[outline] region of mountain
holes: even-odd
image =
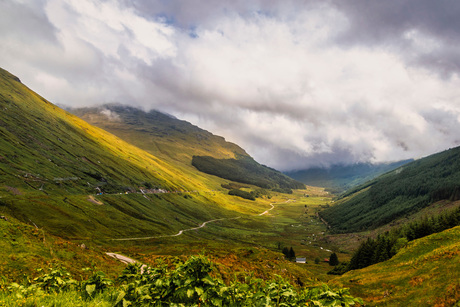
[[[335,205],[321,212],[321,217],[337,232],[352,232],[373,229],[391,222],[399,218],[415,213],[431,204],[441,200],[450,200],[454,201],[460,199],[460,147],[457,147],[411,162],[345,193]]]
[[[0,166],[2,191],[12,193],[4,186],[11,185],[18,189],[41,193],[74,192],[94,192],[97,187],[103,190],[120,192],[148,183],[152,186],[162,187],[168,189],[176,189],[183,186],[193,189],[194,185],[170,164],[100,129],[90,125],[77,117],[66,112],[37,95],[4,70],[0,70],[0,107],[2,111],[0,119]]]
[[[382,174],[388,172],[414,160],[404,160],[399,162],[374,164],[368,163],[360,163],[349,165],[333,165],[327,168],[317,167],[310,168],[308,169],[285,172],[285,174],[292,178],[311,186],[325,187],[329,191],[335,194],[339,194],[351,188],[362,184],[377,177]]]
[[[154,110],[146,112],[137,108],[116,104],[108,104],[100,107],[70,109],[69,111],[91,124],[110,132],[138,147],[143,149],[163,159],[190,166],[191,161],[193,156],[211,156],[218,159],[225,158],[235,158],[236,155],[243,156],[249,156],[243,149],[235,144],[228,142],[222,137],[213,134],[196,126],[167,114]]]
[[[139,148],[57,107],[22,84],[18,78],[0,68],[0,170],[0,214],[14,217],[24,222],[44,229],[48,232],[62,237],[78,239],[123,237],[150,234],[173,233],[214,217],[233,216],[240,210],[250,211],[246,203],[242,207],[238,201],[197,193],[210,191],[220,186],[225,180],[201,176],[196,170],[185,172],[183,168]],[[141,193],[141,189],[162,192],[148,196]],[[168,193],[166,192],[197,191],[193,194]]]
[[[298,189],[306,187],[305,185],[271,168],[259,164],[240,147],[235,144],[228,142],[223,138],[177,118],[154,110],[147,112],[127,106],[112,104],[94,108],[82,108],[69,110],[91,124],[110,132],[140,148],[145,150],[189,172],[196,172],[196,168],[205,173],[241,183],[250,184],[265,188]]]

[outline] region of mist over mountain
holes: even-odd
[[[325,187],[331,192],[335,194],[339,194],[351,188],[362,184],[386,172],[390,171],[410,162],[414,160],[405,160],[391,163],[379,163],[375,164],[365,163],[361,163],[349,165],[332,165],[328,167],[317,167],[301,170],[286,172],[284,173],[289,176],[308,185],[321,187]]]

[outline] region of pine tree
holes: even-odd
[[[282,251],[282,252],[286,258],[289,258],[289,249],[286,247],[284,247]]]
[[[338,258],[336,254],[337,253],[332,253],[330,256],[329,261],[329,265],[334,266],[338,265],[339,263]]]
[[[291,260],[295,259],[296,255],[295,257],[295,253],[292,247],[290,247],[289,254],[289,259]]]

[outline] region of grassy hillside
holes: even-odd
[[[247,156],[247,153],[240,147],[235,144],[228,142],[224,139],[187,122],[166,114],[153,110],[146,112],[136,108],[121,105],[112,104],[99,107],[72,109],[70,111],[89,123],[112,133],[138,147],[166,160],[181,164],[190,165],[193,155],[206,155],[218,158],[233,158],[237,155]]]
[[[454,148],[410,163],[371,181],[344,194],[342,199],[335,205],[323,211],[321,215],[336,232],[351,232],[372,229],[391,222],[396,219],[416,212],[434,202],[445,199],[454,200],[460,199],[460,148]]]
[[[348,272],[331,283],[350,288],[352,294],[363,298],[366,304],[370,306],[453,306],[460,301],[460,285],[458,272],[460,272],[460,226],[420,239],[411,242],[390,260],[362,269]]]
[[[90,242],[85,242],[85,245],[64,239],[50,234],[43,229],[31,225],[27,225],[12,217],[8,217],[6,220],[0,219],[0,253],[1,257],[0,274],[0,289],[4,283],[15,281],[21,283],[26,276],[33,278],[38,275],[37,269],[46,269],[53,266],[65,266],[75,276],[88,275],[80,269],[87,267],[97,267],[106,272],[109,276],[121,270],[124,266],[119,262],[105,255],[97,245]]]
[[[284,173],[287,175],[299,181],[311,186],[325,187],[331,192],[335,194],[340,194],[353,187],[358,186],[376,177],[399,167],[412,161],[413,160],[405,160],[392,163],[382,163],[378,164],[362,163],[350,165],[333,165],[327,168],[320,168],[318,167]]]
[[[0,149],[0,195],[22,194],[22,190],[44,194],[94,192],[97,187],[108,192],[119,192],[148,183],[153,186],[175,189],[185,187],[192,189],[197,186],[167,163],[145,152],[102,130],[91,125],[53,105],[23,85],[13,76],[4,70],[0,70]]]

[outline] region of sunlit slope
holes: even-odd
[[[411,242],[390,260],[359,270],[351,271],[336,279],[332,282],[351,289],[352,294],[363,298],[368,306],[453,306],[460,301],[460,226],[420,239]]]
[[[45,193],[64,192],[94,192],[96,188],[109,192],[121,192],[147,184],[168,189],[194,189],[202,185],[198,182],[193,182],[169,164],[105,131],[93,126],[57,107],[44,99],[19,82],[17,78],[5,71],[0,69],[0,193],[19,194],[23,191],[36,191]]]
[[[228,142],[222,137],[213,134],[189,123],[171,116],[154,110],[147,112],[131,107],[113,104],[92,108],[86,108],[72,109],[71,112],[77,115],[89,123],[108,131],[133,144],[162,158],[175,161],[190,166],[193,155],[206,155],[218,158],[233,158],[237,155],[248,155],[243,149],[235,144]]]
[[[355,189],[348,192],[333,206],[321,212],[321,216],[328,222],[332,229],[338,232],[352,232],[372,229],[384,225],[404,216],[412,214],[433,203],[442,200],[460,200],[460,146],[407,164],[391,172],[381,176]]]

